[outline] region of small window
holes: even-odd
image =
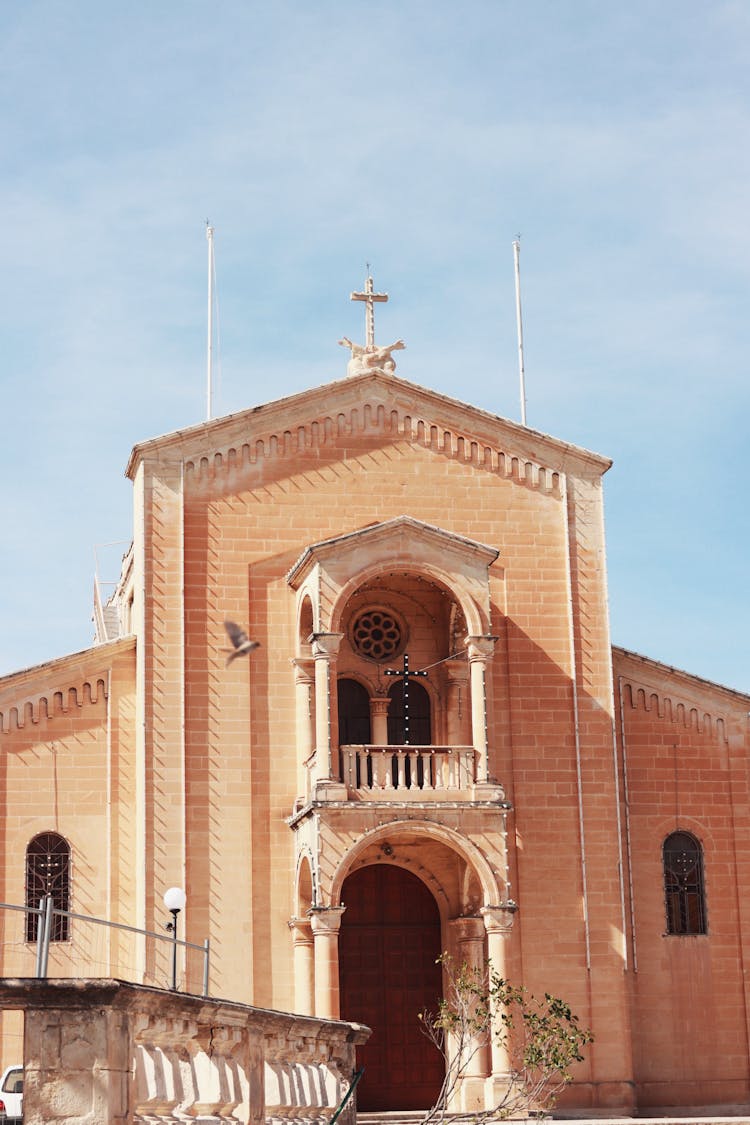
[[[27,848],[26,859],[26,907],[38,908],[41,899],[49,895],[56,910],[66,911],[70,910],[70,848],[64,838],[55,833],[42,833],[31,840]],[[66,941],[69,937],[69,917],[53,914],[50,937],[50,941]],[[26,940],[32,942],[38,940],[39,914],[28,913],[26,925]]]
[[[667,926],[667,933],[679,935],[703,934],[707,932],[703,874],[702,849],[697,839],[687,832],[675,832],[666,838],[663,847],[663,861]]]

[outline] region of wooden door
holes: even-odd
[[[430,1108],[437,1098],[444,1075],[443,1057],[421,1032],[418,1014],[425,1009],[435,1011],[442,989],[441,968],[436,962],[441,952],[439,912],[435,900],[422,881],[402,868],[375,864],[352,874],[345,882],[342,894],[345,909],[340,932],[340,957],[341,1014],[344,1019],[365,1023],[373,1030],[370,1040],[358,1053],[358,1065],[366,1068],[357,1090],[358,1106],[361,1110],[398,1110]]]

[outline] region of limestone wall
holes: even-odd
[[[346,1093],[355,1068],[355,1048],[370,1036],[363,1026],[260,1009],[228,1001],[213,1000],[105,979],[40,981],[23,979],[0,980],[0,1007],[25,1011],[24,1058],[25,1077],[24,1116],[25,1125],[105,1125],[134,1125],[189,1121],[206,1125],[227,1122],[321,1123],[329,1120]],[[340,1118],[344,1125],[354,1122],[354,1100],[350,1101]]]

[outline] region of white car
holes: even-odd
[[[20,1064],[5,1068],[0,1081],[0,1125],[21,1125],[23,1118],[23,1068]]]

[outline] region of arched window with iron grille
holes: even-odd
[[[49,895],[56,910],[68,911],[70,907],[70,848],[66,840],[56,833],[46,832],[38,835],[31,840],[26,850],[26,907],[38,908],[41,900]],[[69,917],[53,914],[50,937],[51,942],[67,941],[69,937]],[[39,914],[28,913],[26,924],[26,938],[30,943],[38,940]]]
[[[707,930],[703,874],[703,858],[701,844],[692,834],[682,831],[671,833],[665,840],[663,847],[663,862],[667,927],[667,934],[684,935],[705,934]]]

